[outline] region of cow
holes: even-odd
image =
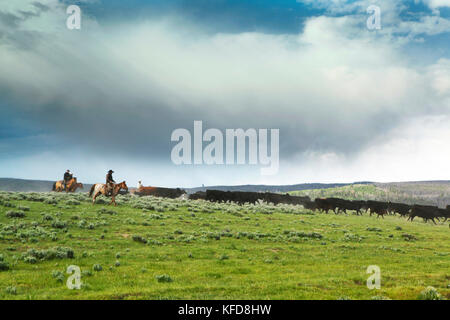
[[[134,194],[140,196],[149,196],[162,197],[175,199],[180,197],[184,194],[186,194],[186,191],[182,189],[178,188],[174,189],[175,188],[150,187],[143,187],[142,185],[142,187],[136,190]]]
[[[202,191],[199,191],[193,194],[190,194],[189,197],[190,200],[206,200],[206,192]]]
[[[440,210],[445,210],[443,209],[439,209],[439,208],[435,206],[421,205],[416,205],[416,204],[412,206],[412,207],[408,220],[412,222],[415,217],[421,217],[427,223],[429,219],[430,220],[435,224],[436,224],[435,220],[436,218],[439,222],[439,217],[441,214]]]
[[[378,219],[381,215],[382,219],[388,212],[389,205],[387,202],[383,202],[379,201],[368,200],[367,202],[367,206],[370,210],[370,215],[373,215],[371,214],[376,213]]]
[[[328,214],[329,210],[335,212],[336,208],[337,208],[336,204],[329,200],[329,198],[316,198],[315,201],[314,201],[318,210],[323,211]]]
[[[395,214],[396,213],[397,213],[401,216],[407,216],[409,213],[412,207],[411,205],[400,203],[389,202],[388,205],[388,211]]]
[[[347,210],[351,210],[356,212],[357,215],[362,215],[361,211],[362,209],[366,209],[367,211],[367,205],[365,201],[358,201],[354,200],[354,201],[344,199],[334,198],[329,198],[329,202],[330,201],[336,205],[338,209],[337,213],[344,212],[345,214]]]
[[[289,199],[289,204],[296,205],[301,205],[305,206],[305,204],[307,204],[311,202],[311,201],[310,197],[306,196],[290,196]]]
[[[263,195],[259,193],[253,192],[231,191],[210,190],[206,190],[206,195],[205,200],[216,202],[228,202],[228,201],[237,203],[241,205],[248,203],[256,204],[260,199],[263,199]]]
[[[227,202],[227,193],[223,191],[215,190],[206,190],[205,200],[206,200],[214,202]]]
[[[304,201],[303,204],[302,204],[305,209],[314,210],[318,209],[317,208],[317,206],[315,202],[311,201]]]
[[[446,209],[446,212],[442,212],[443,216],[442,217],[446,219],[443,221],[448,221],[446,220],[450,218],[450,205],[447,205],[445,211]],[[449,226],[450,228],[450,225]]]
[[[368,210],[368,206],[366,201],[362,200],[352,200],[353,210],[355,210],[357,215],[362,215],[362,212],[360,211],[364,210],[366,211]]]

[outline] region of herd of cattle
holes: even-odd
[[[317,198],[313,201],[307,196],[292,196],[288,194],[284,194],[255,192],[231,191],[208,190],[200,191],[189,195],[189,199],[196,200],[200,199],[213,202],[233,202],[242,205],[246,203],[255,204],[261,201],[276,205],[280,204],[301,205],[307,209],[329,213],[330,211],[336,214],[343,213],[347,211],[355,211],[356,215],[360,215],[364,212],[383,217],[388,214],[398,214],[407,218],[411,221],[416,217],[423,218],[426,223],[430,220],[435,223],[441,219],[447,220],[450,216],[450,205],[443,209],[436,206],[420,205],[415,204],[411,205],[401,203],[366,200],[348,200],[337,198]],[[177,198],[187,193],[185,190],[178,189],[151,187],[141,187],[132,193],[142,196],[149,195],[160,197]]]
[[[321,211],[328,213],[331,211],[336,214],[341,213],[346,213],[346,211],[355,211],[357,215],[361,215],[363,211],[383,217],[388,214],[397,214],[407,217],[411,221],[416,217],[422,217],[426,223],[429,219],[435,223],[441,219],[447,220],[450,216],[450,205],[446,209],[442,209],[435,206],[419,205],[411,205],[400,203],[391,202],[355,200],[348,200],[337,198],[317,198],[313,201],[308,197],[292,196],[288,194],[263,193],[253,192],[239,192],[211,190],[205,192],[198,192],[190,195],[189,199],[203,199],[208,201],[221,202],[233,201],[241,205],[245,203],[254,203],[261,201],[276,204],[284,204],[301,205],[307,209]]]

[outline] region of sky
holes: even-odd
[[[0,177],[52,180],[61,179],[65,170],[69,169],[84,183],[102,182],[108,169],[114,169],[116,182],[124,180],[132,187],[141,179],[144,185],[175,187],[248,184],[286,184],[320,182],[450,180],[450,0],[351,0],[149,0],[79,0],[0,0]],[[183,127],[192,133],[195,120],[202,121],[204,129],[214,128],[224,133],[226,129],[279,129],[279,168],[275,175],[261,175],[261,165],[175,165],[170,156],[176,142],[170,141],[173,130]],[[67,7],[73,3],[81,8],[81,30],[66,28]],[[372,13],[366,10],[371,4],[380,7],[380,29],[368,29],[367,22]]]

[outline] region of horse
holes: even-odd
[[[89,195],[93,197],[92,205],[93,204],[94,206],[97,196],[101,195],[108,196],[107,193],[107,188],[106,184],[94,184],[91,188]],[[118,192],[122,189],[128,191],[128,188],[125,181],[122,182],[114,185],[113,190],[111,197],[112,199],[110,203],[110,206],[113,202],[116,207],[117,205],[115,201],[115,196],[120,193]]]
[[[75,192],[77,188],[83,188],[83,186],[81,183],[77,183],[77,178],[72,178],[66,183],[66,187],[64,189],[64,181],[62,180],[54,182],[53,186],[52,191],[59,192],[66,191],[66,193],[71,192]]]
[[[74,184],[70,189],[69,192],[74,192],[79,188],[84,189],[84,187],[82,183],[78,183]]]

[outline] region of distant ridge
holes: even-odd
[[[341,183],[306,183],[290,185],[247,185],[225,186],[221,185],[217,186],[210,186],[191,188],[185,190],[189,193],[194,193],[198,191],[206,191],[207,189],[211,189],[225,191],[236,191],[259,192],[282,192],[280,193],[295,191],[312,189],[316,189],[333,188],[351,185],[360,184],[375,184],[372,182],[363,181],[365,182]]]

